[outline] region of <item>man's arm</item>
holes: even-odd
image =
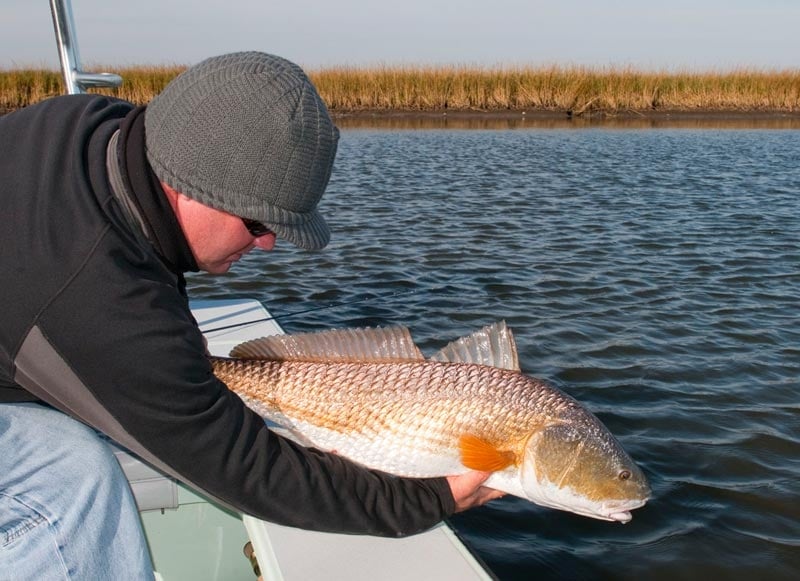
[[[90,261],[46,309],[20,351],[19,382],[42,399],[101,430],[155,466],[200,489],[235,510],[288,526],[327,531],[400,537],[426,530],[456,511],[456,503],[446,478],[407,479],[363,468],[344,458],[302,447],[269,431],[260,417],[213,375],[202,337],[181,295],[150,262],[123,269],[115,268],[125,257],[126,250],[115,242],[108,247],[114,256]],[[471,485],[456,491],[463,503],[479,502]],[[95,248],[103,253],[102,240]]]

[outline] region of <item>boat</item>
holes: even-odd
[[[493,579],[492,575],[446,522],[423,533],[402,539],[314,532],[282,526],[233,512],[217,504],[202,493],[159,472],[125,450],[115,445],[115,453],[129,481],[137,503],[158,581],[251,581],[257,577],[270,581],[323,579],[355,581],[425,579],[464,581]],[[208,342],[211,355],[227,356],[234,346],[246,340],[282,333],[282,328],[259,301],[251,298],[191,301],[190,307]],[[91,87],[116,86],[122,81],[117,75],[85,72],[81,69],[70,0],[50,0],[66,93],[80,93]]]
[[[418,535],[400,539],[314,532],[287,527],[228,511],[186,486],[158,473],[142,463],[132,469],[128,458],[120,463],[132,474],[134,492],[138,500],[140,484],[148,494],[157,489],[162,492],[161,499],[154,503],[156,497],[148,496],[140,502],[141,516],[156,571],[164,581],[191,579],[226,580],[254,578],[254,569],[266,580],[385,580],[428,579],[462,581],[492,579],[491,575],[446,522]],[[255,299],[197,300],[191,303],[192,312],[208,340],[210,354],[224,356],[241,341],[284,332],[264,306]]]

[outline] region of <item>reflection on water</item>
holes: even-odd
[[[340,128],[353,129],[413,130],[434,129],[487,129],[500,130],[523,129],[582,129],[589,128],[634,129],[675,128],[692,129],[768,129],[773,130],[800,129],[800,114],[743,114],[734,112],[727,114],[662,113],[649,115],[632,113],[623,115],[602,115],[571,117],[564,113],[539,113],[525,114],[521,112],[484,112],[477,111],[468,113],[463,112],[447,113],[368,113],[334,114],[336,123]]]
[[[800,131],[659,129],[646,131],[546,129],[459,131],[343,130],[336,167],[321,208],[335,235],[326,251],[307,254],[281,243],[273,253],[251,254],[226,277],[191,276],[190,293],[209,298],[252,296],[263,300],[289,332],[344,326],[406,324],[425,353],[502,317],[515,332],[522,369],[556,384],[593,410],[646,472],[654,489],[653,499],[625,526],[542,508],[512,497],[453,518],[453,523],[500,579],[796,579],[800,573],[800,170]],[[332,304],[337,306],[291,316],[293,312]]]

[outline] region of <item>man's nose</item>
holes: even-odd
[[[273,233],[269,233],[262,236],[260,236],[254,239],[254,246],[262,250],[267,251],[271,251],[274,247],[276,243],[276,235]]]

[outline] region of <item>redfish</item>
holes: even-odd
[[[233,349],[230,358],[211,358],[215,374],[251,408],[280,428],[280,432],[302,444],[342,455],[362,465],[400,476],[425,477],[455,475],[471,469],[494,472],[485,485],[545,506],[604,520],[624,522],[631,520],[630,511],[644,505],[651,494],[647,479],[610,432],[588,409],[566,393],[520,371],[514,338],[503,321],[450,344],[426,360],[405,328],[347,329],[297,335],[277,335],[246,342]]]

